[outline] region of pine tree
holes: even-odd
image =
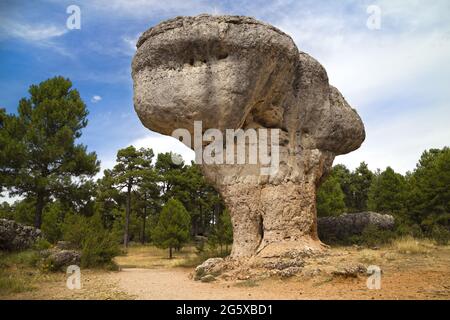
[[[138,183],[138,187],[135,193],[136,197],[136,203],[135,203],[137,215],[141,218],[141,234],[140,236],[142,245],[146,242],[146,231],[147,220],[149,216],[155,217],[161,208],[161,202],[160,195],[161,189],[158,183],[158,177],[155,170],[151,169],[152,170],[146,170],[142,178]]]
[[[365,162],[361,162],[360,164],[351,175],[351,191],[350,189],[351,197],[351,204],[349,210],[355,212],[359,212],[366,211],[367,209],[368,192],[372,182],[373,174],[370,170]]]
[[[42,82],[38,85],[32,85],[29,89],[30,97],[21,99],[19,103],[17,115],[6,115],[4,111],[0,111],[0,138],[2,145],[0,153],[0,181],[2,188],[6,187],[11,195],[19,195],[33,200],[35,205],[34,214],[34,226],[41,227],[43,209],[50,200],[80,181],[90,178],[99,171],[99,162],[95,153],[88,153],[85,146],[81,144],[76,144],[76,140],[81,137],[81,130],[86,127],[88,111],[77,90],[72,88],[71,80],[60,77],[55,77]]]
[[[330,175],[323,183],[318,189],[317,198],[317,212],[318,216],[336,216],[342,214],[346,209],[345,202],[344,200],[345,196],[342,190],[338,179],[334,175]]]
[[[401,174],[395,173],[393,169],[387,166],[386,170],[377,175],[373,178],[371,186],[369,190],[368,203],[368,209],[383,213],[398,214],[404,209],[405,187],[405,179]]]
[[[442,149],[431,149],[423,153],[416,168],[408,180],[408,199],[407,204],[411,219],[426,229],[430,229],[433,224],[438,223],[450,229],[450,148],[446,147]]]
[[[131,213],[131,194],[134,187],[136,187],[146,174],[146,172],[152,168],[152,161],[154,154],[152,149],[148,149],[142,148],[138,150],[133,146],[129,146],[129,147],[119,150],[117,154],[117,162],[112,171],[113,182],[115,186],[119,188],[119,190],[125,189],[126,197],[126,209],[124,231],[124,246],[127,247],[129,240],[129,229]]]
[[[174,199],[170,199],[163,208],[160,214],[158,222],[153,231],[153,239],[155,244],[159,247],[164,249],[169,248],[169,258],[173,257],[172,252],[174,248],[180,248],[189,240],[190,228],[190,218],[189,214],[180,201]]]
[[[229,251],[228,250],[228,245],[231,245],[233,241],[233,234],[231,218],[228,210],[224,210],[218,219],[218,220],[214,227],[212,232],[208,238],[208,242],[212,243],[214,246],[219,245],[220,249],[220,254],[223,255],[223,246],[225,246],[225,252]]]

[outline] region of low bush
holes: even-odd
[[[390,243],[396,236],[395,232],[388,230],[384,230],[380,229],[372,225],[367,226],[360,235],[354,235],[346,239],[340,240],[341,244],[350,245],[354,245],[354,244],[358,245],[371,247],[378,246]]]
[[[81,267],[114,267],[113,258],[121,253],[119,247],[116,237],[112,234],[105,230],[99,230],[96,232],[91,232],[84,238],[81,254]]]
[[[115,233],[110,231],[103,226],[100,216],[96,215],[89,217],[75,215],[66,216],[64,228],[64,240],[69,242],[75,247],[81,250],[81,267],[114,267],[112,260],[114,257],[120,254],[119,242]]]
[[[435,240],[438,245],[446,245],[449,243],[450,239],[450,231],[446,228],[442,226],[438,225],[436,225],[431,229],[430,236],[433,240]]]
[[[83,245],[83,240],[89,233],[92,226],[90,224],[89,218],[79,215],[75,214],[71,214],[66,216],[62,229],[63,235],[63,239],[71,243],[75,248],[81,249]]]
[[[51,244],[50,242],[43,238],[41,238],[37,240],[33,246],[33,249],[39,251],[43,250],[50,249],[52,245]]]

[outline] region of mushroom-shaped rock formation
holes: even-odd
[[[194,17],[180,17],[162,22],[143,33],[137,44],[137,51],[132,63],[135,109],[141,121],[149,129],[169,136],[177,128],[185,128],[194,134],[194,121],[202,121],[202,132],[214,128],[224,132],[228,129],[268,129],[269,133],[277,129],[279,133],[279,166],[275,173],[267,175],[262,174],[263,163],[258,159],[257,164],[201,164],[203,173],[223,197],[232,217],[234,240],[231,257],[237,258],[254,256],[264,258],[285,256],[293,252],[321,250],[322,245],[317,236],[316,189],[329,170],[336,155],[348,153],[358,148],[365,139],[363,123],[355,110],[351,108],[337,89],[329,85],[326,71],[315,59],[299,50],[290,37],[275,27],[248,17],[199,15]]]

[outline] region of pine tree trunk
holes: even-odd
[[[145,244],[145,229],[146,225],[147,209],[147,193],[145,193],[144,196],[144,211],[142,225],[142,234],[141,243],[144,244]]]
[[[142,225],[142,230],[141,243],[144,244],[145,244],[145,235],[146,221],[146,217],[145,213],[143,218]]]
[[[125,222],[124,241],[124,245],[127,249],[128,245],[129,235],[129,223],[130,219],[131,203],[131,182],[128,183],[127,191],[127,195],[126,212]]]
[[[169,247],[169,258],[172,259],[172,247]]]
[[[44,199],[42,195],[40,194],[37,195],[35,210],[35,217],[34,226],[39,229],[41,228],[42,220],[42,214],[44,206]]]

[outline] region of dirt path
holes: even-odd
[[[366,277],[344,279],[325,277],[310,279],[299,278],[295,277],[288,280],[268,279],[257,282],[240,281],[242,282],[217,281],[212,283],[203,283],[191,280],[188,275],[190,271],[182,268],[162,269],[133,269],[129,268],[117,273],[110,274],[111,280],[117,283],[118,289],[137,299],[217,299],[221,300],[232,299],[450,299],[450,270],[446,269],[420,270],[408,270],[400,272],[388,269],[384,272],[382,280],[382,288],[378,290],[369,290],[366,286]]]
[[[310,262],[310,268],[320,271],[317,275],[309,277],[300,275],[286,279],[270,278],[258,281],[251,280],[241,281],[227,281],[219,279],[210,283],[204,283],[192,280],[189,275],[194,268],[176,267],[176,264],[168,265],[169,261],[153,261],[158,254],[146,248],[136,249],[118,261],[122,267],[122,271],[108,274],[106,282],[115,284],[116,290],[136,299],[310,299],[450,299],[450,246],[437,248],[433,246],[429,248],[422,247],[420,253],[414,253],[400,254],[396,248],[388,247],[376,250],[347,247],[332,248],[329,255]],[[356,278],[345,278],[332,276],[327,268],[350,263],[357,263],[365,266],[378,265],[382,269],[381,290],[369,290],[366,285],[367,275],[360,275]]]
[[[248,295],[249,291],[245,288],[233,287],[225,282],[205,283],[194,281],[189,278],[190,270],[182,268],[160,269],[141,269],[131,268],[129,269],[124,269],[120,272],[116,273],[110,275],[113,281],[117,281],[119,288],[138,299],[241,299],[252,298]]]
[[[161,258],[163,252],[157,252],[151,247],[129,249],[129,255],[118,257],[117,261],[122,271],[82,270],[82,290],[67,290],[65,273],[41,273],[31,270],[38,278],[33,285],[36,289],[3,297],[1,299],[151,299],[215,299],[219,300],[236,299],[443,299],[450,300],[450,246],[428,249],[417,254],[407,253],[403,254],[391,248],[383,248],[375,250],[367,249],[362,250],[346,247],[331,249],[329,255],[310,262],[308,266],[319,272],[313,276],[297,275],[287,279],[269,278],[258,280],[225,281],[219,278],[213,282],[207,283],[191,280],[190,274],[194,268],[182,267],[178,264],[191,255],[190,251],[185,252],[183,258],[173,259]],[[327,268],[350,263],[357,263],[365,265],[378,265],[382,269],[381,290],[369,290],[366,285],[367,277],[363,274],[355,278],[347,277],[333,276]]]

